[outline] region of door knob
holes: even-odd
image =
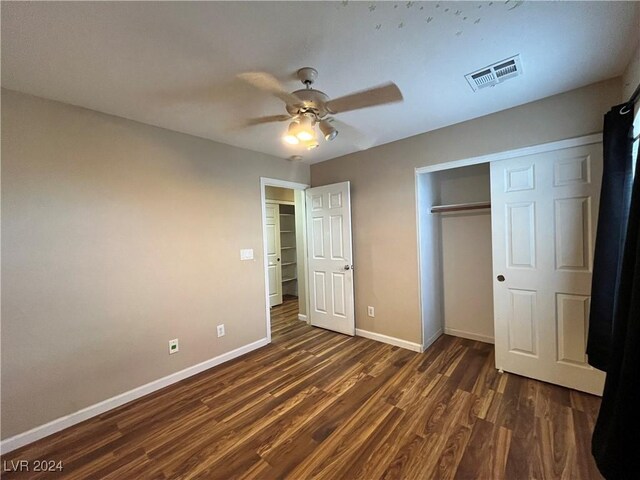
[[[505,281],[505,277],[503,275],[499,275],[498,274],[497,279],[499,282],[503,282]]]
[[[344,270],[348,270],[347,271],[351,269],[351,266],[349,265],[345,265],[344,268]]]
[[[277,261],[280,262],[280,258],[277,258]]]

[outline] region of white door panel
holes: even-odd
[[[307,206],[308,252],[310,304],[309,318],[312,325],[351,335],[355,334],[351,228],[349,182],[311,188],[306,191]]]
[[[517,289],[508,289],[509,301],[507,321],[507,325],[509,336],[509,351],[521,353],[535,357],[537,357],[538,351],[538,338],[536,326],[538,322],[537,313],[537,293],[533,291]]]
[[[279,214],[279,204],[266,203],[265,208],[265,213],[267,242],[267,263],[269,298],[270,306],[278,305],[282,303],[282,270],[280,258],[280,237]]]
[[[588,365],[585,353],[588,324],[592,262],[602,168],[602,144],[595,144],[500,161],[491,163],[491,184],[494,284],[496,366],[507,371],[596,394],[601,394],[605,375]]]

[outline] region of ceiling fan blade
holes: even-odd
[[[402,101],[403,97],[401,92],[395,83],[388,83],[383,85],[351,94],[331,100],[326,103],[326,107],[331,113],[335,114],[373,106],[380,105]]]
[[[281,115],[274,115],[254,118],[248,119],[241,124],[242,127],[248,127],[267,123],[280,122],[286,121],[292,118],[290,115],[283,114]]]
[[[279,81],[276,78],[269,74],[264,72],[246,72],[238,75],[238,78],[255,87],[266,92],[270,93],[280,99],[288,105],[301,105],[302,101],[296,96],[286,91]]]
[[[228,127],[227,127],[226,131],[231,133],[245,128],[263,124],[286,121],[292,118],[290,115],[284,114],[279,115],[275,115],[245,119],[238,122]]]
[[[354,145],[360,150],[366,150],[374,146],[376,139],[373,137],[350,125],[344,122],[332,118],[328,121],[338,130],[338,138],[348,141]]]

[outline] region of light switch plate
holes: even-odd
[[[253,249],[241,249],[240,252],[240,259],[243,260],[253,260],[254,258],[254,253]]]

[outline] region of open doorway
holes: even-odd
[[[307,323],[307,279],[306,260],[305,185],[270,179],[262,179],[261,186],[262,190],[265,272],[265,286],[267,298],[267,320],[268,338],[273,339],[294,329],[302,322]]]
[[[305,323],[294,322],[296,318],[312,326],[352,336],[356,334],[354,300],[353,265],[350,182],[343,182],[310,188],[306,185],[274,179],[261,178],[261,186],[267,339],[272,340],[272,311],[286,313],[288,323],[293,322],[298,328]],[[293,205],[290,192],[266,188],[275,187],[293,191]],[[289,301],[286,309],[277,307]],[[294,309],[297,303],[297,316]]]

